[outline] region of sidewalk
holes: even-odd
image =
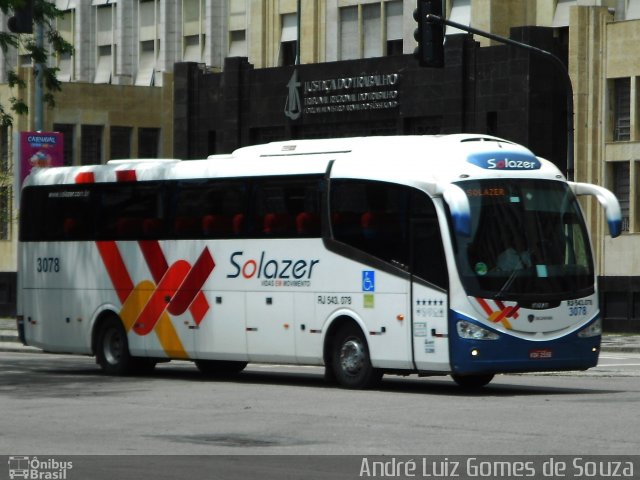
[[[0,318],[0,352],[40,352],[40,350],[35,348],[22,345],[19,341],[15,319],[9,318]],[[640,335],[628,334],[603,334],[601,350],[604,352],[613,352],[640,353]]]

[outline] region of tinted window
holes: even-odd
[[[98,239],[121,239],[162,238],[165,234],[166,227],[165,220],[165,205],[163,191],[163,184],[156,182],[145,182],[143,183],[119,184],[108,184],[98,186],[99,198],[97,230],[96,235]]]
[[[322,179],[318,177],[299,178],[262,178],[254,181],[248,180],[201,179],[158,182],[90,183],[79,185],[58,185],[26,188],[22,195],[20,239],[24,241],[71,240],[99,240],[175,239],[204,238],[319,237],[321,232],[320,211],[322,192]]]
[[[178,182],[172,195],[172,205],[171,224],[172,236],[176,238],[226,238],[243,235],[245,227],[247,187],[243,181],[233,181],[194,180]]]
[[[47,188],[31,187],[25,188],[22,193],[22,205],[20,217],[20,239],[28,241],[38,240],[79,239],[90,239],[93,235],[94,219],[92,203],[93,199],[93,191],[85,186],[68,185]]]
[[[357,180],[334,180],[331,185],[330,207],[331,211],[331,223],[333,238],[338,241],[405,269],[411,269],[415,275],[429,282],[445,288],[447,284],[447,272],[438,220],[433,202],[425,193],[411,188],[387,183]]]
[[[321,190],[321,184],[318,178],[308,179],[263,179],[256,182],[254,201],[254,227],[253,231],[256,236],[275,237],[319,237],[321,232],[320,212]]]

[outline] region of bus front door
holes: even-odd
[[[447,268],[437,219],[429,219],[411,220],[411,244],[410,248],[411,264],[412,333],[414,364],[419,371],[450,372],[447,311],[448,307],[447,288]]]

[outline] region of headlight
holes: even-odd
[[[465,321],[458,321],[456,325],[458,334],[461,338],[479,340],[495,340],[499,338],[499,335],[481,327],[473,323]]]
[[[599,317],[598,319],[588,326],[579,332],[578,333],[578,337],[583,338],[587,338],[602,335],[602,321]]]

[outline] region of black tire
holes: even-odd
[[[333,346],[332,359],[332,365],[335,378],[338,384],[346,388],[357,389],[369,388],[375,386],[380,382],[383,373],[382,370],[374,368],[371,363],[368,346],[363,334],[360,328],[352,324],[348,324],[343,327],[337,332]]]
[[[494,378],[494,374],[479,374],[475,375],[452,375],[453,380],[460,386],[466,389],[478,389],[483,387],[487,385]]]
[[[118,317],[112,316],[104,320],[98,333],[96,345],[96,360],[104,372],[111,375],[125,375],[131,372],[135,366],[135,362],[129,353],[127,335],[122,323]]]
[[[207,360],[196,360],[195,363],[196,367],[200,370],[200,372],[208,376],[217,377],[228,377],[237,375],[247,366],[247,362],[237,361]]]

